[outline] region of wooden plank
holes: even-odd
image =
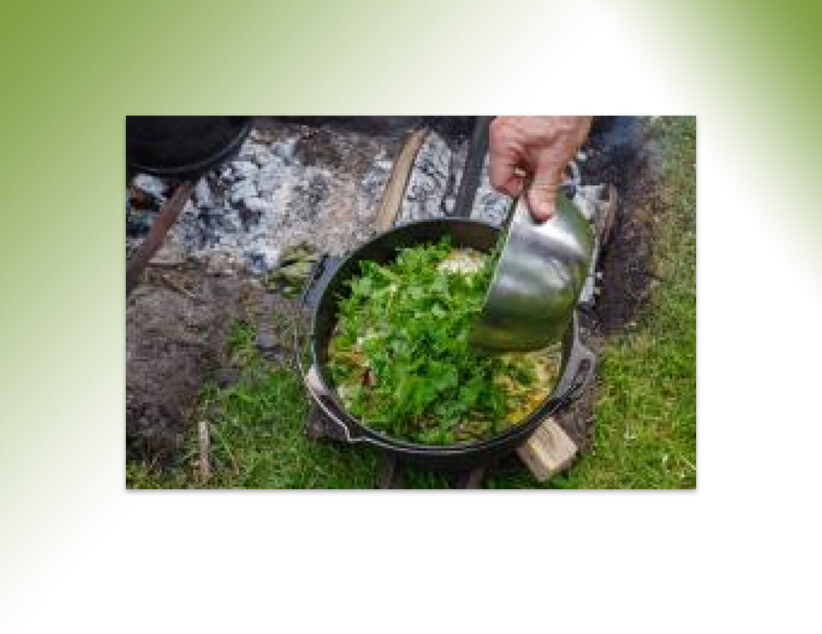
[[[391,174],[383,192],[376,215],[376,228],[379,233],[385,232],[393,227],[400,208],[410,174],[417,154],[428,132],[425,128],[421,128],[413,131],[406,140],[393,165]]]
[[[526,442],[515,451],[520,459],[539,482],[544,482],[554,475],[570,467],[579,448],[559,425],[554,418],[549,418],[543,422]]]

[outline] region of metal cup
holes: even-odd
[[[472,328],[471,344],[494,351],[524,351],[541,349],[561,339],[571,319],[588,273],[594,247],[594,237],[590,225],[572,201],[560,192],[557,199],[556,214],[549,220],[538,224],[532,219],[524,195],[516,199],[500,256],[479,318]]]

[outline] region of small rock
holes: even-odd
[[[280,347],[276,337],[272,333],[264,332],[259,332],[256,338],[256,346],[263,351],[273,351]]]

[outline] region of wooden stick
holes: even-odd
[[[173,194],[163,205],[157,217],[154,221],[147,235],[127,264],[126,271],[126,284],[127,298],[136,286],[145,267],[162,244],[166,234],[176,220],[186,203],[195,184],[193,180],[184,180],[179,183]]]
[[[195,300],[196,296],[190,291],[184,287],[180,284],[173,280],[167,275],[163,274],[161,277],[162,281],[172,290],[174,290],[186,296],[190,299]]]
[[[383,192],[376,215],[376,229],[380,234],[392,228],[400,208],[407,184],[416,156],[428,132],[425,128],[421,128],[412,132],[405,142],[393,165],[391,174]]]
[[[210,479],[211,475],[210,456],[210,438],[208,424],[206,420],[200,420],[198,424],[199,448],[199,470],[201,482],[206,484]]]

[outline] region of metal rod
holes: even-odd
[[[475,122],[465,167],[462,176],[454,208],[453,215],[457,217],[470,217],[477,189],[480,181],[481,173],[488,147],[489,124],[494,117],[478,116]]]

